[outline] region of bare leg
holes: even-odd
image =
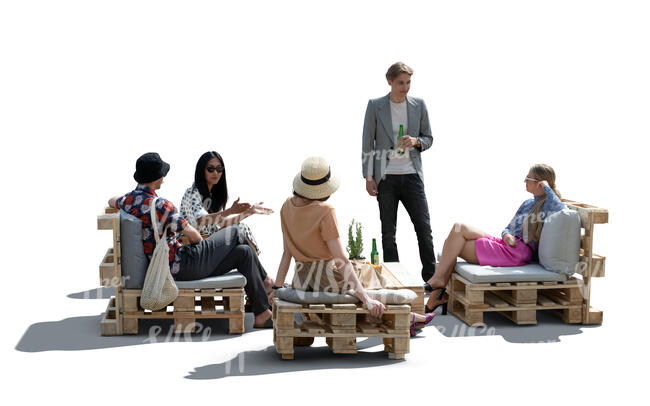
[[[263,284],[264,282],[265,289],[268,295],[272,291],[272,287],[275,283],[275,280],[269,276],[267,275],[266,279],[264,279]]]
[[[416,313],[411,313],[411,317],[413,321],[422,323],[426,321],[426,317],[427,316]]]
[[[275,280],[268,275],[267,275],[265,279],[263,281],[267,294],[270,294],[272,287],[275,283]],[[253,249],[254,254],[259,257],[257,253],[258,250],[255,244],[248,238],[246,238],[247,242]]]
[[[446,286],[453,272],[458,256],[471,263],[478,263],[475,250],[474,240],[485,236],[484,232],[477,228],[460,223],[456,223],[452,228],[443,246],[443,250],[439,264],[437,265],[435,275],[427,281],[433,289],[441,288]],[[437,301],[437,295],[431,294],[427,304],[429,308],[434,307]],[[445,302],[444,298],[441,302]]]

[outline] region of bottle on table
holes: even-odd
[[[372,250],[370,255],[371,257],[371,264],[374,265],[379,265],[379,254],[377,250],[376,241],[376,240],[377,239],[373,238],[372,243]]]

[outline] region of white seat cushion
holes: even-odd
[[[497,267],[476,265],[465,262],[458,262],[455,269],[457,273],[470,282],[475,283],[517,282],[552,282],[567,281],[566,275],[549,271],[537,263],[530,263],[523,266],[507,267]]]

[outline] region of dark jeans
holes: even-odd
[[[268,300],[263,282],[267,275],[253,248],[247,244],[239,244],[239,230],[237,226],[231,226],[220,230],[209,237],[196,244],[182,246],[180,253],[181,257],[180,270],[176,277],[178,281],[198,280],[213,276],[220,276],[236,268],[248,280],[244,289],[250,300],[255,316],[269,309]]]
[[[398,262],[399,258],[396,241],[396,230],[398,203],[401,201],[409,215],[417,236],[422,268],[421,272],[423,280],[427,280],[435,273],[435,258],[428,206],[423,183],[417,174],[410,174],[406,175],[388,175],[378,184],[378,194],[377,198],[379,206],[382,229],[382,242],[384,262]]]

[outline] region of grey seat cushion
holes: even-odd
[[[120,209],[121,262],[121,270],[123,281],[123,285],[128,289],[141,289],[143,285],[149,262],[143,250],[142,235],[142,225],[140,219]]]
[[[121,269],[125,289],[142,289],[144,282],[149,261],[143,251],[142,236],[142,227],[141,220],[134,216],[120,209],[121,260]],[[192,281],[176,281],[176,284],[179,289],[213,289],[240,288],[245,286],[247,281],[243,275],[235,271],[232,271],[224,275]]]
[[[295,289],[285,288],[275,290],[275,296],[279,299],[294,303],[309,304],[337,304],[360,303],[359,299],[352,295],[353,291],[348,291],[344,294],[339,294],[328,292],[312,292]],[[407,304],[418,298],[414,291],[406,289],[380,289],[376,290],[365,290],[370,298],[380,301],[385,304]]]
[[[176,281],[176,284],[179,289],[215,289],[238,288],[243,288],[247,282],[247,278],[237,271],[232,271],[220,276],[210,277],[199,280],[189,281]]]
[[[546,270],[545,268],[536,263],[530,263],[523,266],[509,267],[497,267],[476,265],[465,262],[458,262],[455,268],[456,272],[464,278],[473,283],[519,282],[552,282],[567,281],[566,275]]]

